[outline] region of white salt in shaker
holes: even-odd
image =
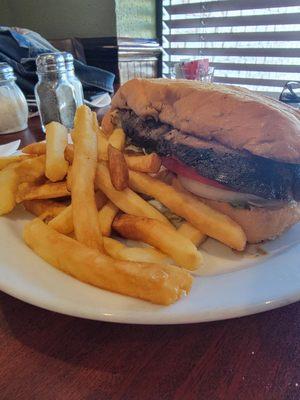
[[[67,52],[62,52],[63,56],[64,56],[67,75],[69,81],[73,86],[75,91],[76,97],[76,103],[77,107],[81,106],[84,102],[84,98],[83,89],[81,82],[77,77],[75,74],[74,65],[74,59],[72,54]]]
[[[20,131],[26,129],[28,124],[28,106],[24,95],[15,82],[16,78],[12,68],[9,64],[2,62],[0,65],[0,134],[6,134]]]

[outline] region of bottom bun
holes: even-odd
[[[293,225],[300,221],[300,203],[296,203],[295,205],[289,205],[276,209],[259,208],[254,207],[249,210],[245,209],[234,208],[228,203],[220,202],[201,198],[202,201],[213,208],[227,215],[239,224],[243,229],[247,237],[247,241],[250,243],[258,243],[267,240],[274,239],[280,235]]]

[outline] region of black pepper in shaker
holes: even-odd
[[[36,60],[38,78],[39,78],[38,82],[35,87],[35,95],[40,116],[43,131],[45,131],[45,125],[53,121],[59,122],[68,128],[72,128],[76,109],[76,94],[73,86],[68,80],[64,57],[62,53],[48,53],[39,55]]]

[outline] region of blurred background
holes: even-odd
[[[141,1],[137,0],[66,0],[62,1],[52,0],[0,0],[0,25],[26,28],[37,32],[48,40],[59,50],[70,51],[74,56],[90,65],[102,68],[116,74],[115,87],[134,76],[143,76],[150,77],[159,75],[158,66],[161,53],[156,30],[156,0]]]
[[[115,88],[133,77],[146,77],[171,76],[174,62],[183,62],[206,58],[214,69],[214,82],[242,85],[278,98],[285,83],[289,81],[297,81],[300,71],[300,0],[139,0],[67,0],[63,1],[49,0],[0,0],[0,25],[24,27],[38,32],[52,43],[57,49],[69,51],[77,58],[89,64],[116,73]]]

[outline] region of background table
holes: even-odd
[[[257,315],[232,320],[209,323],[175,326],[140,326],[103,323],[64,316],[26,304],[0,292],[0,400],[116,400],[120,399],[139,400],[300,400],[300,303]],[[38,119],[32,119],[28,131],[15,135],[0,136],[0,145],[19,137],[24,145],[43,138]]]

